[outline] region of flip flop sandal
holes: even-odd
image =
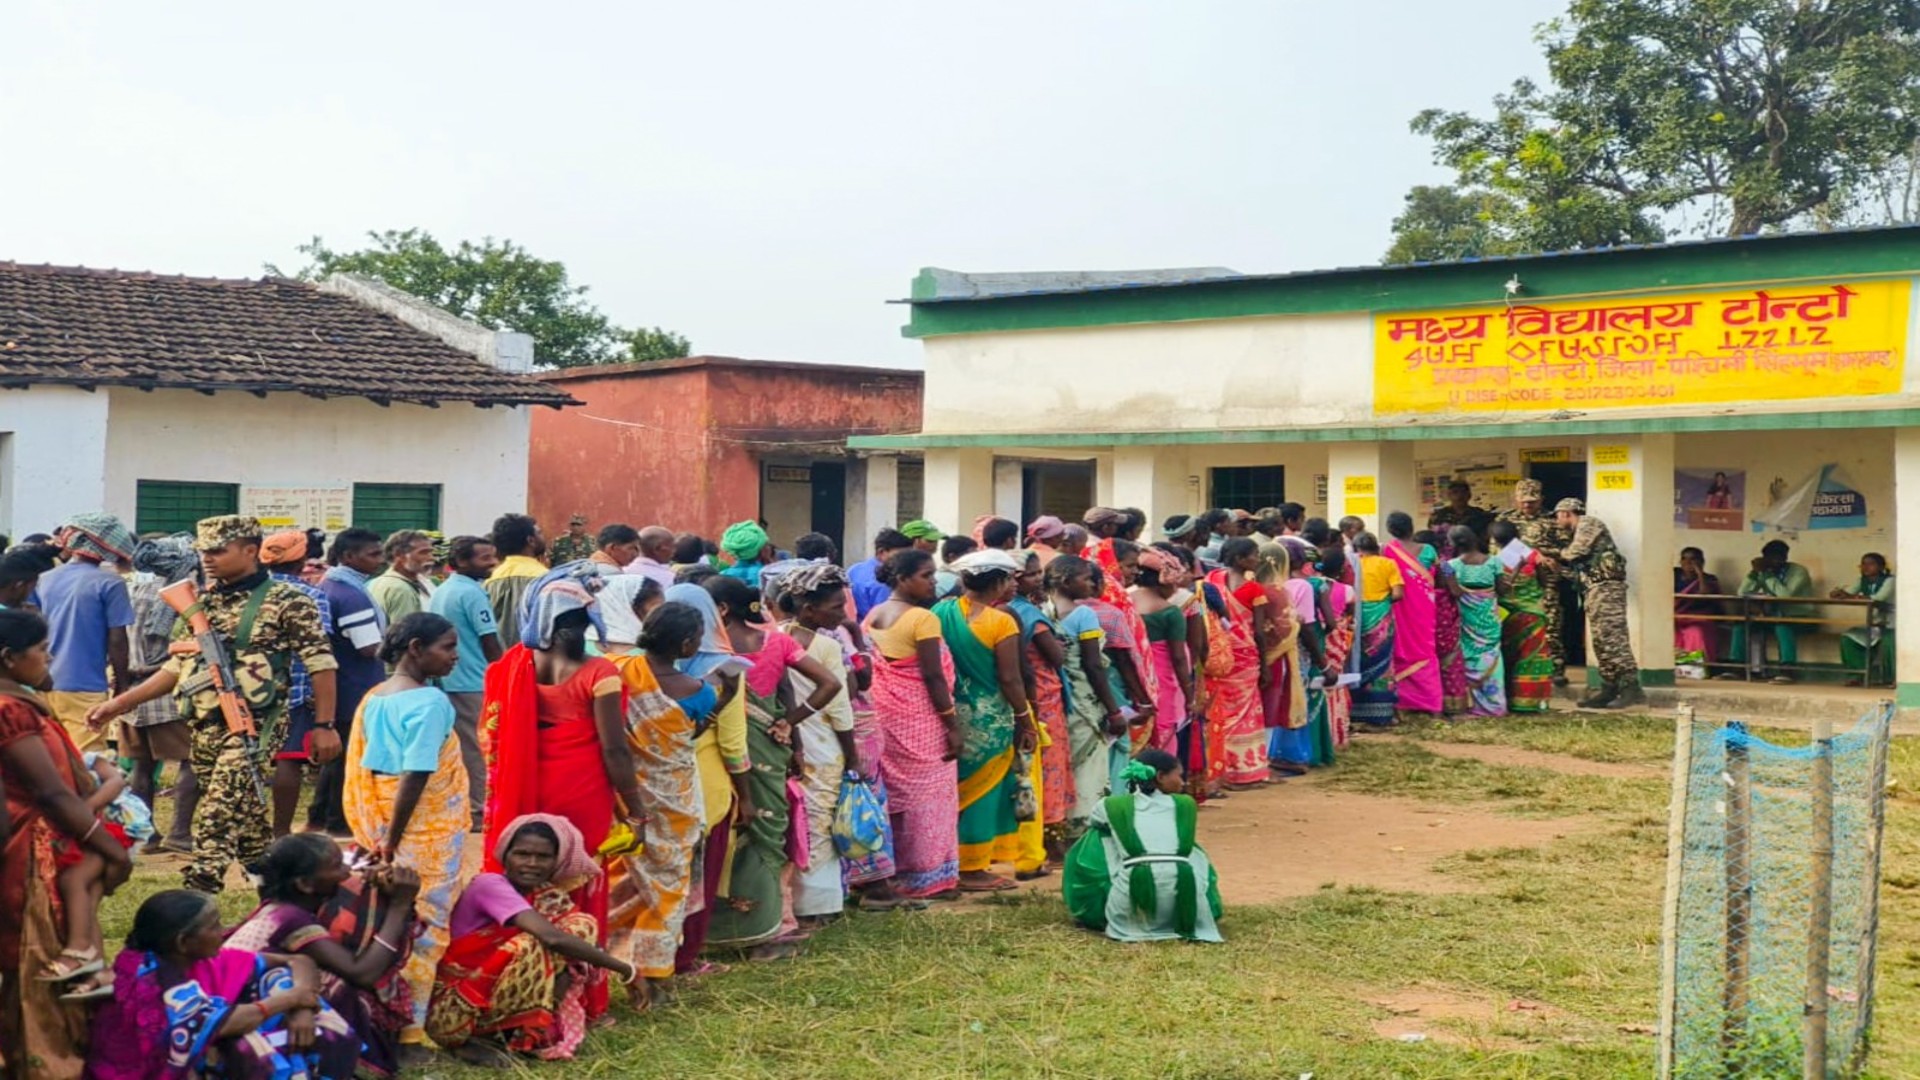
[[[91,950],[81,952],[65,948],[47,968],[35,977],[37,981],[47,983],[63,983],[101,972],[104,968],[104,961]],[[78,960],[79,964],[69,969],[58,966],[62,960]]]
[[[984,884],[970,885],[963,882],[958,889],[963,893],[992,893],[1012,890],[1018,888],[1016,883],[1004,878],[995,878],[992,884]]]
[[[115,992],[115,982],[110,979],[103,982],[97,982],[83,989],[57,996],[58,1001],[70,1003],[84,1003],[111,998]]]

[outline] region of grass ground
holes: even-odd
[[[1492,743],[1607,762],[1662,764],[1671,752],[1670,720],[1612,717],[1589,720],[1565,716],[1467,726],[1427,725],[1360,740],[1323,782],[1348,790],[1585,821],[1546,846],[1467,851],[1438,865],[1459,891],[1399,894],[1360,887],[1326,887],[1290,902],[1230,907],[1223,924],[1228,946],[1121,946],[1072,928],[1057,897],[1025,895],[926,913],[852,916],[822,932],[799,960],[712,976],[684,989],[676,1006],[593,1035],[566,1077],[963,1077],[1240,1078],[1610,1078],[1652,1075],[1666,832],[1665,781],[1576,775],[1441,756],[1423,747],[1434,742]],[[1882,891],[1878,1023],[1870,1076],[1920,1076],[1920,838],[1920,739],[1897,739],[1893,753]],[[1390,1025],[1409,991],[1425,996],[1434,1019],[1423,1042],[1399,1042]],[[173,881],[144,872],[105,911],[109,937],[124,933],[138,898]],[[231,893],[224,901],[231,916],[244,913],[247,899]],[[430,1075],[466,1075],[450,1065]]]

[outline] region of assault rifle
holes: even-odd
[[[248,768],[263,806],[270,805],[269,786],[259,766],[258,726],[250,706],[239,690],[237,678],[222,638],[211,626],[194,581],[188,578],[162,589],[159,597],[187,621],[192,640],[175,642],[168,650],[176,655],[201,655],[218,697],[219,706],[230,733],[241,738]]]

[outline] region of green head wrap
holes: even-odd
[[[918,540],[938,541],[945,538],[945,534],[930,521],[923,519],[917,519],[901,525],[899,531],[909,539]]]
[[[768,534],[755,521],[747,520],[730,525],[723,534],[719,543],[721,550],[734,558],[736,562],[746,562],[758,559],[769,542]]]
[[[1132,760],[1120,771],[1120,780],[1124,783],[1130,783],[1134,781],[1152,782],[1157,780],[1158,772],[1154,767],[1138,760]]]

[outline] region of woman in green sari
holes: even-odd
[[[1100,802],[1092,828],[1069,853],[1063,877],[1063,898],[1075,920],[1120,942],[1138,942],[1179,939],[1217,943],[1223,942],[1217,923],[1223,910],[1211,861],[1196,841],[1197,803],[1182,792],[1185,782],[1181,766],[1171,754],[1152,748],[1143,751],[1122,770],[1119,779],[1125,790]]]
[[[750,665],[742,678],[748,717],[747,748],[751,765],[745,786],[750,793],[752,811],[735,826],[729,882],[710,919],[707,942],[711,946],[752,949],[750,959],[767,960],[791,957],[807,935],[787,916],[783,880],[788,869],[787,838],[791,822],[786,782],[794,763],[795,726],[828,706],[841,691],[841,678],[808,654],[790,635],[764,624],[760,592],[739,578],[716,575],[702,583],[718,606],[730,647]],[[803,675],[813,688],[806,700],[797,702],[787,675],[790,669]]]
[[[1517,528],[1510,521],[1495,521],[1488,533],[1497,559],[1506,576],[1509,587],[1498,598],[1504,616],[1499,623],[1506,682],[1507,709],[1509,713],[1546,712],[1553,694],[1553,669],[1549,648],[1545,589],[1540,578],[1540,558],[1537,552],[1518,538]]]
[[[1018,756],[1035,752],[1038,726],[1025,693],[1021,662],[1021,638],[1018,620],[1000,607],[1010,598],[1020,566],[1005,550],[983,549],[957,559],[951,566],[959,573],[964,595],[939,602],[933,609],[955,666],[954,705],[966,738],[959,760],[959,888],[964,892],[987,892],[1015,888],[1014,881],[990,873],[993,862],[1014,862],[1019,854],[1017,802],[1027,771],[1015,766]]]

